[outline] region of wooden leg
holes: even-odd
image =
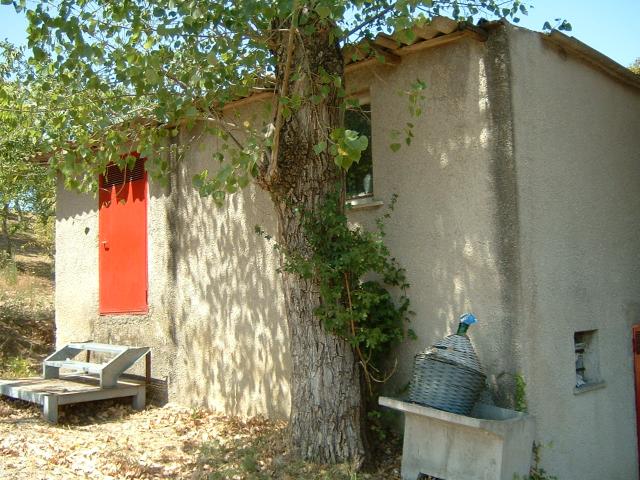
[[[146,403],[146,386],[142,386],[138,388],[138,392],[134,397],[133,395],[132,405],[134,409],[139,411],[144,410]]]
[[[58,422],[58,401],[57,396],[53,395],[48,395],[44,397],[43,412],[45,419],[49,422],[54,424]]]

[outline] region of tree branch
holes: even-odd
[[[293,52],[294,38],[297,27],[297,16],[298,2],[295,0],[292,12],[291,24],[289,29],[286,56],[285,69],[283,77],[283,84],[280,96],[282,98],[287,97]],[[273,145],[271,153],[271,157],[267,172],[267,184],[272,180],[277,173],[278,166],[277,161],[279,146],[280,131],[282,126],[282,105],[278,101],[275,124],[275,129],[273,135]]]

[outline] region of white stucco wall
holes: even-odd
[[[192,176],[204,169],[215,170],[218,163],[212,155],[222,147],[218,139],[205,135],[192,146],[179,170],[177,189],[179,193],[175,214],[178,219],[174,239],[177,258],[177,283],[175,337],[177,346],[176,375],[174,384],[175,398],[194,405],[204,405],[215,410],[246,416],[260,414],[282,418],[287,417],[290,409],[289,377],[290,363],[287,325],[282,306],[281,281],[276,271],[278,256],[271,245],[254,232],[256,224],[272,234],[276,232],[275,212],[267,194],[253,186],[228,198],[223,207],[216,207],[210,198],[201,198],[192,185]],[[191,134],[185,132],[182,139]]]
[[[639,94],[586,65],[544,46],[536,34],[510,29],[508,39],[497,29],[486,43],[468,39],[405,56],[398,67],[373,66],[347,76],[347,87],[356,93],[366,88],[372,105],[374,197],[387,202],[395,192],[400,197],[388,225],[386,243],[407,271],[417,339],[388,354],[390,361],[398,357],[398,371],[387,390],[393,396],[409,380],[414,354],[454,330],[458,315],[471,310],[481,321],[470,333],[489,378],[488,397],[503,406],[513,401],[513,374],[524,374],[530,411],[537,417],[538,440],[554,444],[542,452],[544,468],[563,479],[637,478],[637,459],[630,326],[639,322],[640,192]],[[221,146],[205,134],[195,143],[165,189],[151,182],[149,208],[149,314],[138,316],[98,316],[98,282],[97,199],[58,190],[56,295],[57,343],[88,339],[118,343],[148,344],[154,348],[154,377],[168,380],[171,400],[243,415],[287,416],[289,409],[289,372],[288,333],[282,307],[280,279],[275,271],[278,259],[268,244],[254,233],[255,224],[275,233],[275,220],[269,197],[253,187],[231,197],[222,210],[198,196],[191,184],[192,175],[203,168],[216,168],[212,155]],[[573,331],[598,329],[600,369],[606,388],[574,396]],[[397,94],[418,78],[426,82],[426,106],[420,119],[409,118],[407,98]],[[394,154],[389,148],[391,129],[402,129],[408,120],[414,124],[414,142]],[[384,208],[351,211],[350,220],[370,228]],[[256,110],[258,104],[248,104],[240,115]],[[186,131],[176,140],[186,143]]]
[[[418,341],[409,341],[389,355],[390,361],[398,360],[398,370],[387,391],[394,396],[410,380],[414,354],[456,330],[458,317],[467,311],[476,314],[480,324],[471,328],[470,335],[487,372],[491,399],[503,405],[511,400],[512,373],[517,371],[515,352],[511,334],[517,321],[503,292],[509,280],[501,264],[502,241],[501,218],[508,217],[509,211],[502,211],[501,201],[496,193],[499,150],[508,139],[500,139],[495,125],[498,119],[508,124],[509,118],[501,116],[502,106],[493,104],[499,99],[494,83],[501,83],[500,70],[489,62],[490,50],[496,46],[472,40],[466,40],[404,57],[400,66],[359,74],[370,79],[374,183],[374,198],[388,202],[394,193],[399,195],[396,207],[389,220],[385,242],[406,270],[411,287],[408,292],[415,316],[410,326],[418,334]],[[408,90],[416,78],[426,82],[424,114],[416,119],[409,116],[407,98],[397,94]],[[391,129],[403,129],[407,121],[414,124],[415,138],[409,147],[403,146],[398,153],[391,152]],[[357,210],[350,213],[351,221],[371,227],[374,219],[386,212],[383,207],[375,210]]]
[[[177,167],[166,188],[150,179],[148,203],[148,269],[149,313],[141,315],[98,315],[98,201],[93,195],[81,195],[58,188],[56,234],[56,310],[57,344],[90,339],[100,342],[150,346],[152,350],[152,376],[166,382],[170,400],[189,405],[200,406],[243,416],[262,414],[278,418],[287,417],[290,408],[288,387],[289,369],[287,326],[281,307],[280,283],[275,271],[276,259],[272,247],[254,232],[255,225],[260,225],[267,231],[275,231],[274,214],[268,197],[253,187],[232,197],[224,208],[216,208],[210,199],[201,199],[192,185],[192,176],[204,168],[215,169],[213,154],[217,148],[214,138],[206,137],[194,143]],[[141,364],[133,373],[143,373]],[[194,133],[184,132],[182,140]]]
[[[522,278],[522,316],[527,326],[522,332],[529,409],[537,417],[538,439],[552,445],[542,449],[543,467],[561,479],[632,479],[638,476],[631,326],[640,322],[640,93],[575,58],[546,45],[538,35],[518,29],[510,29],[510,38],[513,76],[513,97],[519,210],[520,214]],[[602,379],[606,382],[606,388],[575,395],[575,357],[573,351],[574,331],[598,329],[598,352]]]

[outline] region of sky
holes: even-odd
[[[523,17],[519,25],[535,30],[541,30],[544,23],[548,21],[554,26],[554,18],[565,18],[572,24],[573,30],[567,34],[575,37],[621,64],[627,67],[640,56],[640,0],[525,0],[524,4],[532,4],[529,15]],[[23,14],[16,14],[12,6],[1,5],[0,10],[0,39],[7,39],[13,43],[22,45],[26,44],[26,20]]]

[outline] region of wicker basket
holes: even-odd
[[[409,395],[409,401],[458,414],[468,415],[471,411],[485,385],[485,374],[483,373],[476,354],[467,335],[450,335],[427,350],[416,355]]]

